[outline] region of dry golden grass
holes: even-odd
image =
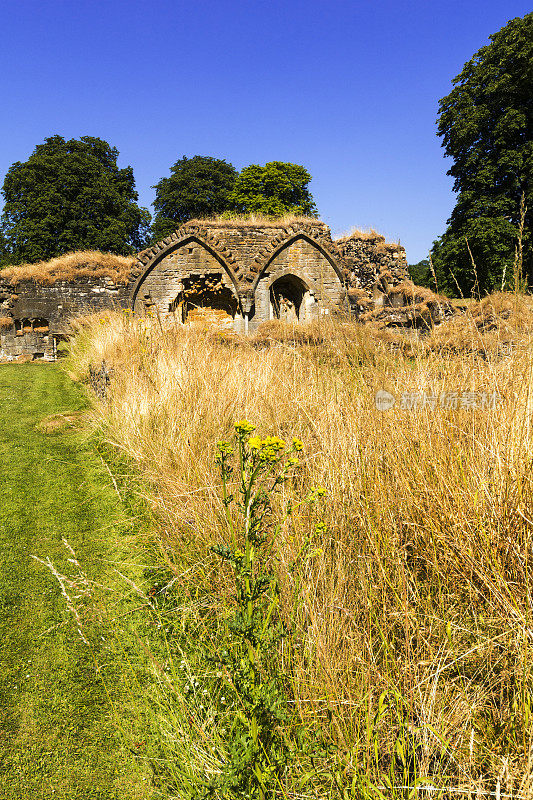
[[[292,214],[288,214],[278,217],[269,217],[257,212],[247,215],[226,215],[194,219],[189,220],[185,225],[211,225],[220,228],[276,228],[300,224],[327,227],[326,224],[314,217],[302,216]]]
[[[444,325],[435,327],[425,341],[425,347],[445,355],[475,353],[487,359],[497,359],[504,355],[521,348],[525,339],[533,328],[533,304],[528,296],[516,296],[510,293],[496,293],[476,302],[470,302],[459,309],[459,313],[453,317]]]
[[[419,303],[422,300],[439,299],[443,300],[444,298],[438,296],[428,288],[415,285],[411,280],[405,280],[392,287],[389,291],[389,295],[399,294],[403,294],[406,300],[414,300]]]
[[[0,330],[7,330],[12,328],[14,323],[13,318],[9,317],[0,317]]]
[[[313,485],[326,489],[322,514],[326,531],[315,532],[316,516],[305,506],[295,512],[292,524],[283,528],[273,553],[283,592],[282,614],[293,629],[295,645],[289,662],[280,650],[280,663],[302,722],[319,728],[345,754],[370,752],[375,743],[384,770],[400,734],[398,720],[392,712],[375,721],[369,741],[367,719],[374,719],[380,694],[400,698],[405,719],[404,742],[417,775],[444,775],[448,785],[473,791],[517,792],[531,798],[531,758],[533,743],[533,560],[533,400],[530,390],[533,366],[531,332],[519,318],[504,320],[512,334],[499,354],[493,340],[504,328],[483,332],[470,315],[454,319],[423,339],[403,337],[404,347],[396,347],[399,335],[349,323],[319,324],[298,336],[269,328],[250,341],[182,328],[162,334],[147,323],[114,314],[80,320],[70,362],[80,378],[86,378],[89,364],[104,361],[115,369],[108,399],[95,413],[109,440],[134,461],[154,490],[151,499],[161,522],[161,535],[180,586],[207,591],[215,612],[232,593],[209,553],[209,546],[226,538],[219,477],[215,465],[216,441],[230,437],[234,422],[246,417],[261,433],[300,438],[305,444],[302,472],[285,496],[301,496]],[[388,390],[397,401],[387,412],[376,409],[376,391]],[[506,300],[493,298],[492,305],[506,312]],[[268,348],[256,348],[262,335],[272,341]],[[453,358],[443,343],[456,342]]]
[[[90,251],[77,251],[65,254],[47,261],[42,261],[31,264],[24,264],[5,268],[0,271],[0,278],[8,281],[14,285],[21,281],[31,280],[36,283],[50,285],[60,281],[71,281],[81,278],[108,278],[115,284],[126,284],[134,261],[134,257],[117,255],[93,250]]]
[[[390,296],[402,294],[407,305],[421,303],[448,305],[450,301],[442,295],[438,295],[428,288],[416,285],[411,280],[406,280],[390,288],[387,293]]]
[[[350,239],[355,239],[379,242],[385,242],[385,237],[374,229],[365,230],[354,227],[346,233],[335,239],[336,243],[340,244]]]
[[[360,288],[352,288],[347,290],[347,294],[351,301],[357,304],[360,308],[369,308],[373,305],[373,301],[367,292]]]
[[[515,295],[511,293],[497,292],[474,304],[470,305],[468,309],[477,327],[487,330],[503,325],[511,329],[519,329],[530,326],[533,319],[533,303],[530,297],[522,295]]]
[[[384,242],[378,242],[376,246],[376,253],[390,253],[399,251],[404,249],[404,247],[398,243],[392,243],[382,241]]]

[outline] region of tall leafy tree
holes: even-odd
[[[4,259],[13,263],[45,259],[77,249],[97,249],[125,254],[134,252],[145,246],[149,230],[150,216],[148,211],[138,206],[133,171],[130,166],[121,169],[117,166],[118,150],[101,139],[87,136],[66,141],[63,137],[57,135],[45,139],[44,143],[37,146],[27,161],[14,163],[9,169],[4,181],[2,192],[5,202],[1,223],[1,231],[4,238]]]
[[[261,166],[253,164],[243,169],[238,177],[230,197],[230,201],[235,211],[242,214],[258,212],[271,216],[280,216],[287,213],[316,216],[316,207],[308,186],[312,176],[303,166],[285,162],[274,161]]]
[[[491,42],[477,52],[453,81],[454,88],[440,103],[438,130],[446,155],[454,159],[449,173],[453,178],[457,201],[444,234],[434,245],[432,256],[440,285],[451,291],[457,291],[456,281],[463,292],[470,292],[477,282],[480,291],[488,291],[512,280],[515,252],[523,223],[522,241],[525,274],[531,279],[533,275],[533,13],[516,18],[490,37]]]
[[[162,179],[155,185],[156,195],[154,206],[156,213],[153,226],[153,239],[158,240],[165,237],[183,223],[192,218],[202,218],[228,211],[230,207],[229,197],[235,183],[237,172],[233,165],[222,160],[206,156],[195,155],[191,159],[184,156],[171,167],[171,175]]]

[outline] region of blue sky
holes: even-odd
[[[375,228],[405,245],[410,263],[425,257],[433,240],[442,232],[455,200],[435,125],[438,100],[448,93],[464,62],[510,19],[531,12],[531,5],[520,0],[332,0],[328,3],[317,0],[172,0],[4,0],[0,9],[2,44],[0,51],[2,130],[0,137],[0,182],[13,161],[26,159],[38,143],[54,133],[70,138],[88,135],[101,137],[120,150],[120,166],[132,164],[142,205],[149,207],[155,194],[151,188],[180,156],[207,155],[228,160],[238,167],[277,160],[303,163],[314,177],[311,186],[321,216],[338,235],[354,226]]]

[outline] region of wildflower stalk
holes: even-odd
[[[287,717],[287,706],[280,677],[274,667],[273,650],[284,633],[276,613],[279,603],[279,588],[276,576],[267,564],[269,527],[266,519],[271,513],[271,498],[298,465],[295,453],[303,448],[297,439],[288,447],[284,441],[273,436],[262,439],[252,435],[254,427],[245,420],[235,425],[235,445],[221,441],[218,446],[218,461],[221,471],[223,500],[232,546],[218,545],[212,549],[231,566],[236,590],[235,612],[228,625],[227,646],[217,658],[225,677],[224,698],[231,697],[233,716],[228,743],[228,757],[224,773],[209,789],[226,798],[247,797],[262,800],[273,797],[280,784],[288,760],[287,739],[280,730]],[[238,498],[228,490],[236,455]],[[280,531],[283,523],[291,513],[290,505],[286,516],[272,531],[274,538]],[[234,521],[235,511],[242,521],[238,527]]]

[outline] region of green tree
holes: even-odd
[[[161,179],[153,188],[157,189],[154,204],[156,213],[153,226],[153,241],[163,238],[189,219],[207,217],[227,211],[230,207],[229,196],[237,178],[237,172],[233,165],[222,160],[206,156],[195,155],[191,159],[184,156],[171,167],[171,177]]]
[[[264,167],[257,165],[251,165],[243,169],[237,179],[230,200],[235,211],[244,214],[257,212],[270,216],[281,216],[286,213],[316,216],[316,207],[308,186],[312,176],[303,166],[284,162],[275,161],[267,163]]]
[[[3,260],[15,263],[45,259],[78,249],[96,249],[126,254],[139,250],[146,244],[150,220],[149,211],[138,207],[133,171],[130,166],[121,169],[117,167],[118,150],[101,139],[87,136],[66,141],[63,137],[57,135],[45,139],[44,143],[37,146],[27,161],[14,163],[9,169],[4,181],[2,192],[5,202],[1,223],[1,229],[5,244]]]
[[[439,283],[450,292],[457,292],[456,280],[464,294],[470,293],[475,285],[482,293],[512,283],[514,262],[521,226],[525,275],[531,280],[533,269],[533,13],[521,18],[516,18],[490,37],[491,43],[478,51],[453,81],[454,88],[440,103],[438,130],[446,155],[454,160],[448,173],[453,177],[457,200],[446,231],[434,245],[432,255]]]
[[[436,291],[435,280],[431,270],[431,266],[428,259],[424,259],[417,263],[408,265],[408,270],[411,280],[417,285],[426,287]]]

